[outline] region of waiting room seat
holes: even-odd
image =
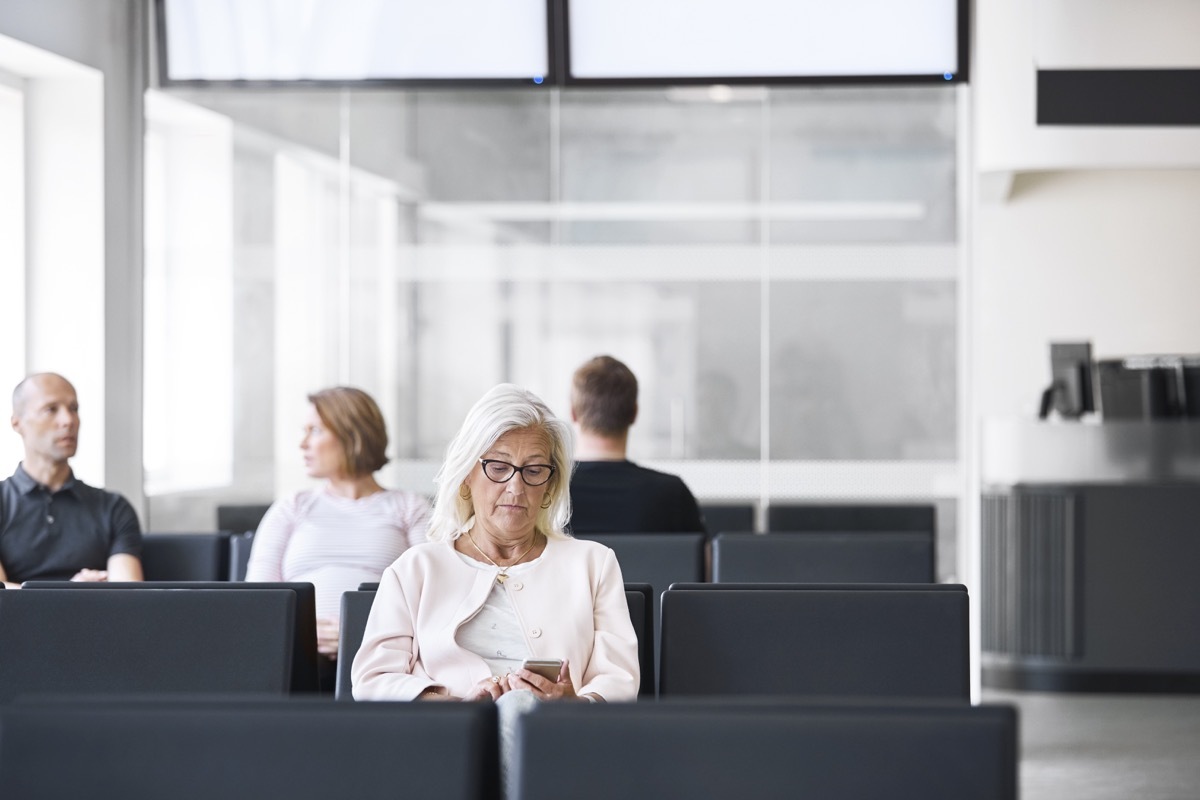
[[[932,537],[936,532],[936,507],[931,504],[784,504],[770,506],[767,510],[767,530],[771,532],[788,532],[817,531],[828,532],[853,531],[928,532]]]
[[[277,582],[233,583],[225,581],[205,582],[167,582],[91,583],[60,581],[31,581],[23,584],[23,591],[31,589],[60,589],[83,590],[116,589],[187,589],[233,591],[272,589],[288,589],[296,596],[296,608],[290,640],[292,644],[291,691],[295,693],[316,693],[319,687],[316,635],[315,589],[312,583]]]
[[[705,555],[708,539],[703,533],[650,533],[636,534],[622,533],[618,534],[578,534],[575,538],[595,541],[614,549],[625,582],[651,584],[654,597],[653,610],[655,651],[657,659],[660,628],[661,594],[674,582],[698,582],[706,580]]]
[[[284,695],[291,685],[294,620],[297,604],[295,592],[283,589],[170,591],[161,589],[140,591],[102,588],[93,590],[59,589],[7,591],[0,594],[0,703],[21,696],[75,694],[180,694],[184,693]]]
[[[244,581],[248,567],[248,563],[254,540],[254,531],[232,534],[229,539],[229,572],[228,581]]]
[[[640,675],[639,698],[652,698],[656,695],[657,677],[655,666],[654,628],[654,592],[651,584],[625,582],[625,594],[630,616],[638,641]]]
[[[235,504],[233,505],[218,505],[216,512],[216,529],[238,533],[256,531],[271,504]]]
[[[339,653],[335,699],[348,701],[353,699],[352,692],[351,670],[354,657],[360,648],[378,584],[363,583],[356,592],[343,592],[339,636]],[[652,589],[649,584],[625,583],[625,592],[631,620],[638,638],[639,658],[641,677],[639,697],[654,697],[656,678],[654,662],[652,604]]]
[[[378,584],[375,584],[376,589],[365,591],[347,591],[343,593],[341,603],[338,657],[335,694],[336,700],[353,701],[352,690],[351,671],[354,658],[360,648]]]
[[[146,580],[159,581],[226,581],[229,574],[229,533],[224,531],[203,533],[148,533],[143,536],[142,564]]]
[[[0,710],[0,768],[6,797],[106,797],[134,800],[262,800],[275,797],[290,800],[403,797],[445,800],[489,800],[495,797],[497,758],[495,706],[482,703],[340,703],[294,699],[284,702],[105,702],[18,704]]]
[[[945,584],[694,584],[673,586],[662,597],[659,697],[711,695],[775,695],[850,696],[969,701],[969,658],[968,595],[964,586]]]
[[[752,504],[720,503],[701,503],[700,508],[705,526],[710,535],[722,532],[745,531],[755,530],[755,510]]]
[[[837,533],[775,533],[763,535],[746,533],[723,533],[713,540],[713,582],[879,583],[933,583],[935,579],[934,543],[931,533],[892,533],[885,535],[872,532]]]
[[[699,798],[754,798],[758,800],[857,800],[862,797],[895,800],[1014,800],[1018,797],[1017,715],[1013,707],[936,704],[881,705],[877,704],[749,703],[736,702],[613,704],[588,708],[562,704],[544,704],[519,720],[515,800],[611,800],[615,798],[654,798],[658,800],[695,800]]]

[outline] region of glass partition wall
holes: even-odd
[[[566,416],[571,373],[584,359],[606,352],[626,361],[640,378],[640,415],[630,438],[631,459],[681,474],[703,502],[934,501],[939,504],[939,574],[955,573],[956,502],[960,494],[958,132],[956,88],[733,88],[457,91],[153,91],[147,101],[146,464],[151,530],[212,529],[217,503],[264,502],[305,485],[297,448],[307,392],[345,382],[371,391],[385,411],[393,444],[382,482],[428,492],[446,444],[471,404],[497,381],[525,384]]]

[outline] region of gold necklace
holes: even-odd
[[[531,551],[536,544],[536,531],[529,547],[528,547],[509,564],[502,567],[491,558],[478,546],[473,537],[472,533],[468,531],[468,537],[472,545],[480,555],[484,557],[490,564],[499,570],[496,580],[499,584],[503,585],[508,577],[507,570],[515,565]]]

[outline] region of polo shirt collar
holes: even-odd
[[[24,469],[23,464],[19,464],[10,480],[11,480],[22,495],[27,495],[39,488],[46,488],[30,476]],[[75,494],[78,482],[71,470],[60,491],[69,491]]]

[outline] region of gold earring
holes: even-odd
[[[461,498],[468,501],[471,497],[471,493],[470,488],[465,484],[461,484],[459,493]]]
[[[548,509],[552,504],[553,500],[552,495],[548,494],[545,497],[543,502],[540,507],[543,509]]]

